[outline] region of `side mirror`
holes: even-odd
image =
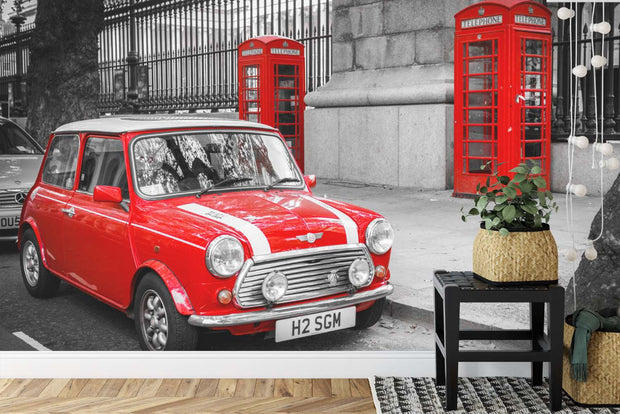
[[[101,202],[105,202],[120,203],[123,201],[121,189],[118,187],[106,186],[102,185],[98,185],[94,187],[93,197],[94,201]]]
[[[305,175],[304,178],[304,180],[306,184],[309,188],[312,188],[316,186],[316,176],[314,175]]]

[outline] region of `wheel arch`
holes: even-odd
[[[39,247],[41,257],[44,265],[47,267],[48,264],[43,241],[37,225],[35,221],[31,218],[28,218],[21,223],[18,230],[18,240],[17,238],[18,247],[21,251],[21,246],[23,241],[23,237],[24,233],[28,230],[32,230],[37,240]]]
[[[194,314],[194,308],[184,288],[171,270],[163,263],[156,260],[148,260],[141,265],[137,270],[134,275],[131,286],[131,303],[127,310],[128,316],[133,316],[134,312],[135,293],[138,285],[142,279],[149,273],[153,273],[163,281],[167,288],[171,296],[177,310],[182,315],[190,315]]]

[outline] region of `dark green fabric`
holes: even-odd
[[[587,381],[588,372],[587,363],[587,352],[592,332],[599,330],[600,331],[620,332],[620,317],[616,316],[606,317],[602,316],[598,313],[587,309],[583,309],[576,312],[573,316],[575,330],[571,346],[571,375],[576,381],[583,382]]]

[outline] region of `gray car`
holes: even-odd
[[[44,151],[38,143],[24,130],[15,123],[5,118],[0,117],[0,240],[16,240],[22,206],[27,194],[37,177],[42,160]]]

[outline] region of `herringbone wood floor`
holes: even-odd
[[[67,379],[0,379],[0,413],[66,413],[71,412],[126,413],[310,413],[376,413],[368,379]]]

